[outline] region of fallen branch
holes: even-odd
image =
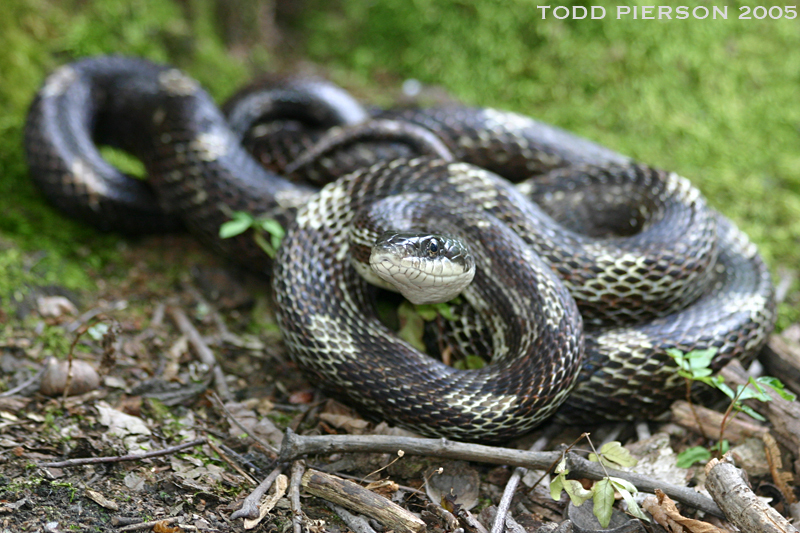
[[[274,482],[276,478],[280,475],[285,465],[279,463],[273,471],[247,496],[243,502],[242,507],[231,515],[231,519],[255,519],[259,517],[260,511],[260,502],[263,495],[267,492]]]
[[[430,439],[392,436],[360,436],[342,435],[320,436],[301,436],[287,429],[280,451],[279,461],[287,462],[304,455],[312,454],[353,453],[395,453],[400,450],[409,455],[433,456],[442,459],[452,459],[548,470],[562,458],[561,452],[533,452],[481,445],[452,442],[445,439]],[[652,493],[658,488],[675,500],[716,516],[724,517],[723,513],[713,501],[689,488],[670,484],[635,473],[607,469],[608,475],[598,463],[591,462],[573,453],[566,453],[566,465],[572,476],[601,481],[606,475],[622,478],[635,485],[640,492]]]
[[[291,508],[293,516],[292,519],[294,533],[302,533],[303,529],[303,518],[300,500],[300,488],[302,476],[305,472],[305,466],[302,461],[296,461],[292,464],[290,487],[289,492]]]
[[[722,413],[713,410],[699,405],[694,406],[694,411],[686,401],[679,400],[673,403],[671,407],[672,421],[677,424],[714,440],[720,440],[720,431],[724,417]],[[749,438],[754,437],[759,438],[764,434],[769,432],[768,428],[759,425],[751,419],[745,420],[738,418],[729,418],[725,428],[724,437],[733,443],[740,443]]]
[[[345,509],[331,502],[326,502],[329,508],[351,529],[356,533],[376,533],[376,531],[371,527],[366,519],[360,516],[354,515]]]
[[[331,502],[375,519],[390,529],[402,533],[422,533],[425,529],[425,523],[410,512],[384,497],[364,488],[353,482],[314,470],[309,469],[302,477],[301,483],[307,492]]]
[[[159,450],[138,454],[132,454],[121,456],[100,457],[78,458],[60,462],[46,463],[39,464],[40,467],[59,468],[92,464],[111,463],[129,461],[133,461],[172,454],[195,446],[205,444],[207,440],[206,438],[200,438],[193,441]]]
[[[728,453],[721,461],[713,459],[706,465],[705,472],[707,477],[705,485],[709,492],[725,513],[727,519],[741,530],[745,532],[774,533],[798,533],[798,530],[773,508],[759,500],[749,487],[741,471],[730,462]]]

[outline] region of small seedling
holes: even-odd
[[[711,458],[713,451],[721,456],[727,451],[728,445],[726,440],[722,438],[725,428],[732,418],[730,415],[733,411],[745,413],[757,420],[764,421],[764,417],[742,402],[749,399],[754,399],[764,402],[772,401],[764,387],[770,387],[783,398],[789,401],[794,401],[796,397],[793,393],[786,391],[784,386],[776,377],[764,376],[757,378],[750,377],[746,385],[739,385],[735,391],[725,384],[723,376],[712,376],[713,370],[709,367],[718,350],[713,349],[697,350],[686,353],[676,349],[666,349],[667,353],[674,359],[678,366],[678,374],[686,379],[687,400],[696,418],[698,418],[691,400],[691,388],[693,382],[701,382],[719,390],[729,397],[731,401],[723,417],[720,429],[720,441],[715,445],[707,449],[700,447],[695,447],[682,451],[677,457],[677,465],[683,468],[687,468],[697,462],[706,461]],[[698,419],[698,428],[702,426]]]
[[[601,465],[606,474],[604,478],[595,483],[590,490],[585,489],[579,481],[565,478],[570,473],[566,466],[566,458],[563,458],[555,468],[556,475],[550,484],[551,497],[555,500],[560,499],[561,490],[565,491],[574,505],[579,506],[591,498],[593,502],[593,513],[597,518],[602,527],[606,528],[610,522],[615,498],[615,492],[619,493],[628,505],[628,512],[632,515],[645,521],[649,521],[632,496],[639,491],[634,485],[624,479],[610,476],[605,467],[616,468],[636,466],[637,460],[618,442],[609,442],[602,446],[599,455],[587,435],[584,434],[593,450],[588,459],[597,462]]]
[[[253,237],[255,242],[270,258],[274,258],[285,234],[283,227],[275,219],[264,217],[255,217],[249,213],[241,211],[231,213],[232,219],[220,226],[219,234],[220,238],[225,239],[239,235],[250,229],[254,230]],[[269,242],[267,239],[267,234],[269,237]]]

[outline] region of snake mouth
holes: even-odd
[[[475,274],[475,262],[467,244],[459,237],[439,234],[388,232],[377,238],[370,255],[370,267],[377,276],[414,304],[427,304],[445,302],[455,298],[469,285]]]

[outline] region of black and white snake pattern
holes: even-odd
[[[707,207],[702,195],[683,177],[635,163],[615,152],[523,116],[495,110],[459,107],[379,111],[370,114],[431,131],[454,157],[453,161],[383,140],[354,145],[312,162],[325,186],[321,189],[291,180],[261,166],[242,145],[242,139],[317,138],[332,127],[356,128],[371,115],[339,89],[323,82],[274,82],[266,93],[238,94],[228,107],[228,120],[196,82],[178,70],[139,60],[103,56],[65,65],[48,77],[31,106],[25,132],[25,145],[32,177],[47,197],[64,212],[104,228],[127,232],[160,231],[183,224],[216,250],[253,268],[271,272],[282,334],[291,357],[325,388],[355,401],[368,413],[426,434],[469,440],[501,440],[522,434],[555,412],[563,421],[580,422],[655,416],[684,394],[684,384],[666,350],[716,348],[715,369],[732,358],[750,360],[763,346],[776,318],[771,277],[753,244],[729,220]],[[359,276],[350,259],[358,256],[359,230],[351,222],[377,202],[390,206],[402,230],[445,232],[466,237],[475,251],[477,270],[448,333],[466,348],[479,336],[492,361],[478,370],[457,370],[412,348],[380,321],[375,304],[381,293]],[[288,230],[273,265],[246,235],[219,240],[219,226],[240,210],[275,218]],[[145,183],[121,174],[100,158],[94,142],[117,146],[141,158],[150,177]],[[270,159],[279,169],[314,145],[307,139],[301,149]],[[358,167],[338,171],[332,160]]]

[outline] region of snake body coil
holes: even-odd
[[[291,356],[326,388],[349,397],[378,415],[426,434],[473,440],[498,440],[523,433],[560,408],[559,416],[569,422],[657,415],[685,391],[665,350],[716,348],[715,368],[732,358],[749,359],[761,348],[774,322],[773,291],[768,272],[752,244],[729,220],[709,209],[701,195],[682,177],[633,163],[621,155],[557,129],[511,113],[463,108],[387,111],[382,116],[433,132],[458,160],[414,155],[416,148],[344,149],[345,161],[373,164],[354,172],[338,171],[322,156],[312,162],[338,179],[317,192],[262,168],[239,144],[259,119],[262,137],[274,137],[269,119],[297,121],[298,136],[309,123],[320,131],[338,125],[344,135],[368,114],[339,91],[305,86],[273,86],[269,97],[240,94],[229,109],[233,128],[194,81],[174,69],[122,58],[96,58],[63,67],[49,77],[32,106],[26,128],[26,146],[32,177],[59,208],[102,227],[134,231],[176,226],[176,217],[218,251],[266,268],[264,257],[246,236],[221,242],[217,230],[233,211],[244,210],[277,218],[288,230],[272,271],[281,328]],[[351,261],[362,259],[365,230],[352,222],[378,201],[389,205],[401,231],[446,232],[471,240],[476,259],[475,279],[463,294],[468,303],[459,319],[449,325],[451,335],[467,347],[474,338],[486,339],[492,363],[479,370],[458,371],[416,351],[380,322],[375,306],[377,290],[364,281]],[[140,156],[150,174],[148,185],[118,174],[100,158],[92,142],[93,135]],[[400,157],[384,161],[384,149]],[[280,168],[290,158],[273,158]]]

